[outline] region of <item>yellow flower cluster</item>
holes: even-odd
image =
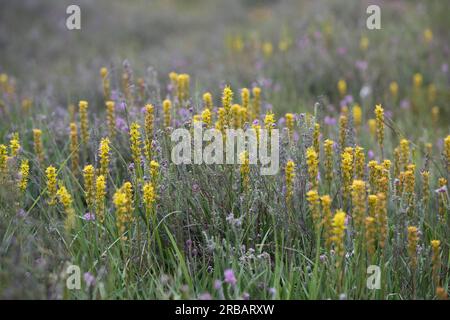
[[[165,99],[163,102],[163,108],[164,126],[165,128],[170,127],[171,123],[171,112],[172,104],[170,100],[169,99]]]
[[[125,182],[121,188],[115,192],[113,198],[113,202],[115,206],[116,210],[116,223],[119,233],[121,240],[127,240],[125,233],[128,225],[133,219],[133,210],[134,212],[133,203],[133,191],[132,186],[130,182]]]
[[[289,160],[286,165],[285,169],[286,189],[286,199],[287,203],[289,203],[293,195],[294,188],[295,170],[295,163],[291,160]]]
[[[107,178],[109,171],[109,156],[110,148],[109,143],[110,145],[110,140],[107,138],[103,138],[100,143],[99,149],[99,153],[100,171],[99,173],[105,177],[105,179]]]
[[[34,150],[35,153],[40,165],[43,165],[44,160],[44,156],[42,142],[42,131],[39,129],[33,129]]]
[[[23,159],[21,162],[19,171],[20,175],[19,188],[21,192],[24,192],[26,189],[28,184],[29,172],[30,171],[29,162],[27,159]]]
[[[308,168],[309,182],[311,186],[310,189],[317,189],[318,185],[318,167],[319,163],[318,156],[316,152],[313,147],[309,147],[306,151],[306,160]]]
[[[116,125],[115,106],[115,102],[113,101],[106,101],[106,105],[107,119],[107,123],[108,127],[109,135],[110,138],[114,138],[116,131]]]
[[[54,205],[56,204],[55,199],[56,199],[57,187],[57,172],[55,167],[51,166],[50,166],[46,169],[47,185],[47,192],[49,199],[48,201],[49,205]]]
[[[94,207],[95,195],[95,170],[93,166],[91,165],[86,165],[83,170],[84,186],[85,197],[88,207],[92,209]]]
[[[132,155],[136,170],[139,166],[140,168],[141,160],[141,141],[140,126],[137,122],[133,122],[130,127],[129,136],[130,134],[130,147]]]
[[[240,154],[240,164],[241,162],[240,170],[242,187],[244,191],[247,191],[249,187],[250,177],[250,164],[248,151],[245,151]]]
[[[78,130],[76,124],[77,123],[72,122],[71,124],[70,122],[70,148],[72,164],[72,169],[75,174],[78,170],[79,166],[79,155],[78,150],[79,146],[78,139]]]
[[[96,180],[95,185],[95,202],[96,212],[98,219],[101,223],[103,223],[105,218],[105,203],[106,189],[106,185],[105,176],[101,175],[99,175]]]
[[[80,120],[81,138],[82,142],[85,146],[88,144],[89,140],[89,134],[88,113],[88,102],[83,100],[79,102],[79,108]]]

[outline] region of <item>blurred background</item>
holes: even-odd
[[[425,1],[350,1],[246,0],[226,1],[196,0],[186,1],[167,0],[135,1],[101,0],[94,1],[50,0],[0,0],[0,71],[15,77],[23,96],[31,95],[38,91],[54,97],[55,104],[64,105],[82,98],[92,100],[101,93],[101,83],[98,71],[104,65],[111,70],[113,80],[118,87],[124,61],[130,64],[137,78],[156,73],[162,84],[167,84],[169,71],[184,72],[191,74],[192,90],[198,89],[198,95],[207,90],[219,95],[221,86],[228,82],[235,89],[257,85],[262,87],[269,108],[280,114],[287,110],[299,112],[311,107],[319,98],[338,105],[336,85],[339,79],[346,79],[349,93],[359,101],[363,92],[366,106],[372,106],[375,101],[389,103],[384,97],[392,81],[399,83],[400,98],[411,84],[414,73],[422,73],[424,85],[435,84],[443,104],[448,102],[450,23],[448,16],[448,1],[437,0]],[[81,9],[81,30],[70,31],[66,29],[66,7],[71,4],[78,4]],[[381,9],[381,30],[367,30],[366,25],[368,4],[378,4]],[[447,105],[441,105],[441,117],[446,115]],[[388,105],[386,109],[395,109],[395,105]],[[401,98],[395,103],[400,106]]]

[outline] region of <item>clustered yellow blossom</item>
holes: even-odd
[[[61,186],[58,190],[56,195],[63,206],[66,214],[65,224],[65,228],[67,232],[73,229],[75,224],[75,211],[73,207],[72,206],[72,201],[73,203],[72,197],[67,190],[65,186]]]
[[[21,162],[19,170],[20,175],[19,188],[21,192],[24,192],[26,189],[28,184],[29,172],[30,171],[29,162],[27,159],[23,159]]]
[[[116,223],[119,233],[121,240],[127,240],[127,236],[125,236],[125,233],[129,224],[133,219],[133,210],[134,212],[133,203],[133,191],[132,186],[130,182],[125,182],[121,188],[116,191],[113,197],[113,201],[116,211]]]
[[[54,205],[56,204],[55,199],[56,199],[57,187],[57,172],[55,167],[51,166],[50,166],[46,169],[47,185],[47,192],[49,200],[48,201],[49,205]]]
[[[165,99],[163,102],[163,108],[164,126],[165,128],[170,127],[171,123],[171,112],[172,104],[170,100],[169,99]]]
[[[102,138],[102,139],[100,143],[98,154],[99,153],[100,170],[99,173],[105,177],[105,180],[107,178],[109,171],[109,156],[110,148],[109,143],[110,145],[110,140],[107,138]]]
[[[259,119],[261,107],[261,89],[258,87],[254,87],[252,90],[253,97],[252,104],[252,118],[255,119]]]
[[[250,164],[248,151],[244,151],[239,155],[241,164],[240,169],[242,187],[244,191],[247,191],[249,187],[250,177]]]
[[[114,138],[114,137],[116,133],[116,125],[115,106],[115,102],[113,101],[106,101],[106,102],[107,122],[109,135],[110,138]]]
[[[418,235],[418,231],[417,227],[413,226],[409,226],[407,230],[408,232],[408,252],[410,259],[410,263],[413,270],[415,270],[415,269],[417,265],[417,247],[419,238]]]
[[[79,155],[78,151],[79,147],[78,138],[78,130],[76,124],[72,122],[71,124],[70,122],[70,148],[72,164],[72,169],[74,173],[76,173],[79,167]]]
[[[344,238],[346,226],[345,227],[346,214],[340,210],[336,212],[333,218],[332,225],[332,233],[331,242],[333,243],[336,254],[339,258],[336,261],[336,267],[339,269],[342,264],[342,260],[344,256],[345,252],[344,242]]]
[[[88,113],[88,102],[83,100],[79,102],[80,125],[81,133],[81,138],[82,142],[85,146],[88,144],[89,140],[89,134]]]
[[[154,109],[153,105],[149,104],[148,103],[145,107],[145,142],[144,146],[145,150],[145,155],[147,159],[147,161],[151,161],[152,155],[151,153],[153,136],[154,130]]]
[[[18,154],[21,146],[20,143],[19,134],[17,133],[13,133],[11,138],[10,141],[10,156],[13,157],[17,157]]]
[[[93,208],[95,199],[95,170],[93,166],[91,165],[86,165],[83,170],[84,185],[84,189],[86,202],[89,208]]]
[[[313,147],[309,147],[306,151],[306,160],[308,168],[309,182],[311,186],[310,189],[317,189],[318,185],[318,167],[319,163],[318,156],[316,152]]]
[[[129,136],[130,134],[130,147],[132,155],[136,170],[139,166],[140,168],[141,160],[141,142],[140,125],[135,122],[133,122],[130,127]]]
[[[40,165],[43,165],[44,160],[44,156],[42,142],[42,131],[39,129],[33,129],[34,150],[35,153]]]
[[[99,175],[96,180],[95,185],[95,204],[96,212],[98,219],[101,223],[103,223],[105,218],[105,203],[106,189],[106,185],[105,176],[101,175]]]
[[[289,203],[293,195],[294,188],[295,170],[295,163],[291,160],[289,160],[286,165],[285,169],[286,189],[286,199],[287,203]]]

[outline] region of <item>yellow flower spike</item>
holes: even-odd
[[[448,135],[444,140],[444,150],[443,152],[445,159],[448,173],[450,174],[450,135]]]
[[[57,195],[57,172],[55,167],[51,166],[50,166],[46,169],[47,187],[47,194],[49,199],[48,202],[49,205],[54,205],[56,204],[55,200]]]
[[[431,241],[432,253],[432,269],[433,281],[436,287],[438,287],[440,283],[440,279],[439,279],[441,263],[440,256],[440,241],[438,240],[433,240]]]
[[[360,180],[354,180],[352,185],[352,189],[351,193],[352,197],[352,204],[353,208],[352,213],[352,218],[354,222],[355,228],[358,232],[361,232],[363,227],[365,217],[366,207],[366,186],[364,181]]]
[[[106,180],[109,172],[109,156],[110,148],[109,143],[110,145],[110,140],[107,138],[103,138],[100,143],[99,149],[98,151],[99,155],[100,169],[100,175],[103,175]]]
[[[261,126],[257,123],[253,123],[252,125],[252,129],[254,130],[256,136],[257,142],[258,146],[259,145],[260,135]]]
[[[263,44],[262,49],[263,49],[263,53],[265,57],[266,58],[270,58],[272,56],[273,50],[273,46],[271,42],[267,41],[266,40]]]
[[[154,160],[153,159],[150,163],[150,172],[153,184],[156,185],[158,180],[159,174],[159,167],[160,167],[158,162]]]
[[[253,119],[259,119],[260,115],[261,105],[261,89],[258,87],[254,87],[252,90],[253,97],[252,104],[252,115]]]
[[[355,129],[358,130],[360,129],[362,122],[362,110],[359,104],[355,104],[353,107],[352,112],[353,110],[353,117]]]
[[[369,119],[367,123],[368,129],[369,127],[369,132],[372,137],[375,138],[377,133],[377,127],[376,120],[374,119]]]
[[[19,171],[20,180],[18,185],[21,192],[24,192],[26,189],[28,184],[29,172],[30,171],[29,162],[27,159],[23,159],[21,162],[20,166]]]
[[[356,178],[361,180],[364,178],[365,158],[364,150],[362,147],[358,146],[356,146],[355,149],[355,176]]]
[[[229,86],[228,85],[224,88],[222,96],[222,106],[225,112],[225,119],[224,123],[226,126],[230,126],[231,114],[231,109],[233,98],[233,92]]]
[[[106,67],[102,67],[100,70],[100,74],[103,82],[103,92],[105,101],[109,100],[110,98],[110,82],[108,76],[108,70]]]
[[[265,129],[269,131],[270,134],[271,130],[275,127],[275,115],[271,112],[269,110],[265,116],[264,121]]]
[[[340,79],[338,82],[337,87],[341,98],[342,98],[346,95],[347,91],[347,84],[345,80],[344,79]]]
[[[289,160],[286,165],[285,169],[286,189],[286,202],[289,203],[292,198],[294,190],[295,169],[295,163],[291,160]]]
[[[363,51],[367,51],[367,50],[369,46],[369,41],[368,37],[364,36],[362,38],[361,36],[360,43],[360,49]]]
[[[236,129],[241,128],[242,124],[241,123],[241,116],[240,112],[241,106],[237,104],[233,104],[231,108],[231,111],[232,127]]]
[[[322,211],[322,215],[324,230],[324,235],[326,243],[326,247],[328,251],[330,250],[332,241],[331,241],[333,234],[332,226],[333,216],[331,210],[331,205],[332,201],[330,196],[329,195],[325,195],[320,198],[320,200]]]
[[[112,140],[115,136],[116,132],[116,123],[115,106],[115,102],[113,101],[106,101],[107,122],[108,128],[109,136]]]
[[[334,245],[335,252],[339,259],[336,259],[336,269],[340,269],[342,261],[345,255],[344,238],[346,226],[345,225],[346,215],[342,210],[338,210],[333,218],[332,225],[332,236],[331,241]]]
[[[318,156],[314,149],[314,147],[309,147],[306,151],[306,160],[308,168],[308,170],[309,182],[311,186],[310,189],[317,189],[318,187],[318,171],[319,163]]]
[[[101,175],[99,175],[96,180],[95,185],[95,204],[96,212],[98,219],[101,223],[103,223],[105,218],[105,203],[106,189],[106,185],[105,176]]]
[[[313,139],[313,145],[314,149],[318,156],[320,155],[320,126],[317,122],[314,124]]]
[[[26,99],[23,99],[21,104],[22,106],[23,111],[26,113],[28,113],[30,110],[32,106],[33,101],[30,99],[28,98],[24,98]]]
[[[420,73],[416,73],[415,75],[414,73],[413,80],[413,84],[414,88],[418,89],[419,88],[421,87],[423,82],[423,78],[421,74]]]
[[[438,211],[439,217],[441,221],[444,221],[446,208],[446,200],[445,193],[438,193]],[[447,186],[447,179],[440,177],[438,181],[439,188],[443,188]]]
[[[122,241],[127,240],[127,236],[124,235],[130,222],[133,220],[132,213],[132,202],[133,204],[132,194],[130,196],[130,189],[132,193],[131,183],[125,182],[123,186],[118,190],[115,193],[113,197],[113,202],[116,210],[115,215],[116,213],[116,223],[119,233],[119,235]]]
[[[325,163],[324,165],[325,167],[325,179],[329,185],[331,184],[333,177],[333,163],[334,165],[333,156],[334,153],[333,150],[334,141],[330,140],[331,139],[326,139],[324,142]]]
[[[390,169],[392,165],[391,161],[387,159],[385,159],[381,165],[379,172],[377,187],[379,192],[384,192],[387,196],[389,192],[390,182]]]
[[[353,152],[352,148],[346,148],[342,154],[341,157],[341,166],[342,184],[343,199],[348,199],[350,198],[351,186],[353,179]]]
[[[106,67],[102,67],[100,70],[100,74],[102,78],[105,78],[108,74],[108,69]]]
[[[422,182],[422,200],[425,207],[426,208],[428,208],[428,206],[430,195],[430,175],[429,171],[423,171],[421,172]]]
[[[8,155],[7,146],[3,144],[0,144],[0,178],[2,178],[7,172],[8,166]],[[1,179],[0,180],[1,182]]]
[[[43,149],[42,142],[42,131],[39,129],[33,129],[33,135],[34,147],[34,151],[38,160],[40,165],[43,165],[44,159]]]
[[[170,127],[171,123],[171,112],[172,104],[170,100],[169,99],[165,99],[163,102],[163,116],[164,126],[165,128]]]
[[[294,127],[294,122],[295,122],[294,118],[294,114],[290,113],[286,113],[285,116],[286,124],[286,128],[288,128],[289,132],[289,136],[291,140],[293,139]]]
[[[407,230],[408,234],[408,252],[410,259],[410,264],[412,269],[416,269],[417,263],[417,247],[419,239],[417,227],[413,226],[409,226]]]
[[[378,198],[376,195],[372,194],[368,196],[368,215],[371,217],[376,217],[377,211],[377,206]]]
[[[401,170],[406,169],[407,164],[408,166],[410,155],[410,150],[409,141],[406,139],[402,139],[400,142],[400,168]]]
[[[398,88],[398,83],[394,81],[392,81],[389,86],[390,93],[393,98],[396,99],[398,95],[398,91],[399,87]]]
[[[245,193],[249,188],[250,178],[250,164],[248,151],[244,151],[239,155],[241,164],[240,167],[240,171],[242,187]]]
[[[147,219],[150,219],[149,214],[150,216],[153,206],[153,205],[156,200],[156,194],[155,189],[152,183],[145,183],[143,186],[142,190],[143,196],[143,202],[145,206]]]
[[[181,104],[189,98],[190,78],[191,77],[187,74],[178,74],[177,77],[177,87],[176,85],[177,90],[178,102]]]
[[[386,195],[382,193],[378,193],[377,196],[376,209],[377,231],[377,232],[379,236],[379,245],[381,249],[383,249],[385,245],[387,239],[388,233],[388,225],[387,208]]]
[[[438,123],[440,114],[440,110],[439,107],[435,106],[434,106],[431,111],[432,119],[433,124],[436,125]]]
[[[85,197],[88,208],[92,209],[94,207],[95,195],[95,170],[93,166],[91,165],[86,165],[83,170],[84,185]]]
[[[318,190],[313,189],[313,190],[308,191],[306,195],[306,198],[308,202],[309,208],[313,223],[315,227],[316,232],[319,232],[320,228],[321,219],[320,212],[320,202],[319,195],[317,191]]]
[[[433,105],[435,102],[437,94],[437,89],[435,85],[434,84],[430,84],[428,87],[427,93],[428,97],[428,103],[431,105]]]
[[[63,206],[66,214],[65,224],[65,228],[67,232],[68,232],[74,228],[75,222],[75,212],[72,206],[72,201],[73,203],[72,197],[64,186],[62,186],[58,189],[57,194],[57,196],[59,200]]]
[[[12,157],[16,157],[18,154],[21,146],[20,143],[19,134],[17,133],[13,133],[11,138],[10,141],[10,156]]]
[[[344,149],[346,142],[347,128],[348,120],[347,116],[343,115],[341,115],[339,119],[339,143],[342,149],[343,147]]]
[[[141,142],[140,125],[135,122],[133,122],[130,127],[129,136],[130,134],[130,147],[134,164],[135,164],[136,171],[141,164]]]
[[[205,109],[209,109],[211,111],[213,108],[212,96],[211,93],[207,92],[205,94],[204,92],[202,99],[203,97],[203,108]]]
[[[148,103],[145,107],[145,141],[144,145],[145,155],[147,159],[147,161],[151,161],[152,155],[151,156],[152,147],[152,143],[154,131],[154,109],[153,105],[149,104]],[[136,162],[136,166],[138,162]]]
[[[245,107],[241,107],[239,113],[240,115],[240,119],[242,126],[249,121],[248,113],[248,109]]]
[[[86,146],[89,142],[89,134],[88,113],[88,102],[83,100],[79,102],[80,126],[82,143]]]
[[[376,105],[375,110],[377,134],[377,137],[378,143],[382,152],[383,152],[384,132],[384,109],[380,106],[382,105]]]
[[[426,28],[423,33],[423,36],[426,44],[428,45],[432,42],[433,38],[433,33],[431,29],[430,28]]]
[[[210,109],[204,109],[201,114],[201,119],[203,123],[204,123],[207,128],[211,128],[212,122],[212,117]]]
[[[70,148],[72,164],[72,170],[75,174],[76,173],[79,167],[79,153],[78,130],[76,124],[72,122],[71,124],[70,122]]]
[[[376,223],[375,218],[371,217],[366,217],[365,220],[366,240],[366,246],[368,255],[370,259],[371,260],[375,253],[376,237]]]
[[[372,160],[368,162],[369,180],[369,184],[370,188],[373,193],[377,192],[377,190],[379,174],[378,170],[380,167],[377,161],[373,160]]]
[[[247,109],[248,110],[250,106],[249,104],[250,102],[250,92],[248,88],[242,88],[241,91],[241,103],[242,107]]]

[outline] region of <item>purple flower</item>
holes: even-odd
[[[270,289],[269,287],[269,292],[272,296],[272,298],[274,298],[276,294],[276,289],[272,287]]]
[[[26,216],[27,214],[25,210],[23,209],[21,209],[17,212],[17,216],[21,218],[27,217]]]
[[[90,287],[95,285],[95,278],[91,273],[87,272],[85,273],[84,274],[84,280],[87,286]]]
[[[250,298],[250,297],[249,293],[245,292],[244,292],[242,296],[243,300],[249,300]]]
[[[333,117],[325,116],[324,121],[325,124],[331,126],[337,125],[336,124],[337,122],[335,118]]]
[[[369,150],[368,153],[368,157],[369,159],[373,159],[374,157],[375,156],[373,151],[371,150]]]
[[[321,254],[323,255],[319,255],[321,256],[319,257],[321,262],[323,263],[327,260],[327,256],[325,254]]]
[[[340,55],[345,55],[347,53],[347,49],[344,47],[341,47],[337,48],[337,53]]]
[[[400,106],[401,108],[406,110],[410,108],[410,104],[408,100],[407,99],[403,99],[400,103]]]
[[[447,63],[444,63],[443,65],[442,63],[441,70],[443,73],[447,73],[449,69],[449,67]]]
[[[214,288],[217,290],[220,290],[222,286],[222,281],[218,280],[215,280],[214,284]]]
[[[205,292],[207,293],[203,293],[199,296],[199,300],[212,300],[212,297],[209,293]]]
[[[224,282],[225,282],[232,285],[232,286],[236,285],[237,281],[237,280],[232,269],[228,269],[224,271]]]
[[[83,220],[88,221],[95,221],[95,214],[88,212],[84,214],[82,218]]]
[[[361,71],[365,71],[367,69],[368,65],[367,61],[359,60],[358,59],[355,63],[356,68]]]
[[[123,118],[119,117],[117,117],[116,120],[116,128],[120,131],[128,132],[128,127],[126,122]]]

